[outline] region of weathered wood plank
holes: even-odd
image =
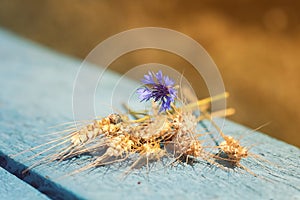
[[[41,199],[45,200],[49,198],[32,187],[0,167],[0,199],[11,200],[20,199],[21,196],[23,200],[37,199]]]
[[[37,145],[44,141],[43,134],[50,131],[46,128],[72,119],[72,88],[77,70],[80,65],[79,61],[52,52],[37,45],[18,38],[4,31],[0,31],[0,83],[1,87],[0,100],[0,146],[1,166],[20,177],[52,198],[117,199],[232,199],[300,199],[300,149],[269,137],[259,132],[251,133],[242,140],[246,144],[258,144],[251,151],[261,155],[272,163],[263,162],[259,164],[251,158],[242,163],[261,177],[255,177],[240,170],[228,172],[208,165],[203,161],[192,166],[181,166],[159,170],[153,170],[147,177],[145,169],[138,170],[123,180],[119,179],[125,166],[108,168],[102,167],[83,173],[62,178],[61,176],[78,168],[78,162],[85,162],[82,158],[75,162],[53,163],[37,167],[27,174],[22,175],[21,171],[30,164],[25,157],[17,157],[12,159],[9,155],[14,154],[23,150]],[[104,77],[105,89],[97,97],[103,105],[111,103],[109,97],[114,85],[120,76],[108,72]],[[244,135],[249,129],[227,120],[224,128],[225,132],[235,136]],[[135,83],[128,80],[128,84],[122,84],[124,92],[136,87]],[[99,69],[90,65],[90,73],[97,73]],[[98,112],[103,115],[110,110],[104,109]],[[117,97],[125,101],[126,97],[121,94]]]

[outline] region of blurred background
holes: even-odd
[[[140,27],[150,26],[170,28],[188,35],[201,44],[208,52],[219,68],[224,80],[226,90],[230,92],[229,106],[236,108],[237,112],[231,119],[254,129],[267,122],[272,122],[261,129],[261,131],[299,147],[300,143],[300,137],[298,132],[300,128],[300,62],[300,2],[291,0],[242,0],[238,1],[196,0],[185,1],[171,0],[160,1],[156,0],[149,1],[85,0],[62,0],[58,1],[50,0],[0,0],[0,25],[18,34],[47,46],[58,51],[83,59],[99,43],[110,36],[129,29]],[[116,60],[109,68],[122,74],[131,68],[140,64],[151,62],[162,63],[184,72],[186,78],[190,81],[200,98],[206,97],[208,93],[205,85],[199,82],[199,77],[195,77],[193,69],[188,62],[175,55],[157,50],[144,50],[133,52],[125,55]]]

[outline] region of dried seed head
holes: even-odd
[[[168,152],[172,153],[173,155],[179,159],[181,158],[179,157],[191,157],[198,158],[202,156],[203,149],[200,141],[188,135],[178,134],[180,135],[176,135],[171,142],[166,143],[166,145],[165,145]]]
[[[183,112],[175,115],[172,120],[171,126],[175,132],[174,136],[171,141],[166,143],[165,145],[168,152],[172,153],[176,158],[177,156],[179,160],[182,157],[199,157],[201,156],[202,148],[200,141],[198,139],[195,134],[196,133],[197,121],[196,117],[191,113],[189,112]]]
[[[134,142],[130,139],[130,135],[120,135],[113,137],[108,140],[107,145],[108,147],[107,152],[110,156],[114,156],[116,157],[121,156],[124,154],[129,154],[134,144]]]
[[[167,135],[165,135],[169,130],[170,132],[170,124],[166,116],[160,116],[158,117],[157,117],[151,121],[140,124],[137,125],[134,129],[135,129],[133,133],[132,133],[134,137],[139,138],[140,138],[147,141],[151,140],[155,140],[157,138],[163,138]]]
[[[233,163],[234,163],[238,164],[242,158],[244,158],[248,156],[248,149],[240,145],[239,141],[235,140],[233,137],[229,136],[226,136],[224,137],[225,141],[221,142],[219,146],[220,149],[227,155],[229,160]]]
[[[115,113],[113,114],[108,115],[108,117],[110,121],[110,123],[115,124],[117,124],[123,121],[121,115]]]
[[[188,112],[181,112],[183,113],[176,114],[174,118],[173,117],[172,127],[176,129],[181,133],[179,134],[194,133],[196,132],[197,123],[197,120],[195,116],[192,113]]]
[[[188,148],[185,154],[191,156],[200,158],[199,157],[201,156],[202,148],[201,144],[199,140],[192,140],[189,145],[189,150]]]
[[[161,149],[159,142],[153,142],[151,143],[146,143],[141,146],[140,151],[141,149],[140,154],[144,155],[150,160],[154,159],[158,159],[164,156],[166,152],[164,151],[166,150]]]

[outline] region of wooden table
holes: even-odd
[[[246,144],[259,144],[251,149],[251,152],[261,155],[270,162],[258,162],[251,158],[244,160],[243,164],[260,176],[256,177],[239,169],[227,171],[213,167],[203,162],[198,163],[193,166],[181,165],[160,170],[154,170],[147,176],[143,168],[132,173],[124,180],[120,179],[122,168],[113,168],[102,167],[78,174],[62,178],[62,176],[72,171],[85,161],[80,158],[73,162],[52,163],[45,165],[38,166],[25,175],[20,172],[32,163],[25,158],[39,151],[31,151],[21,156],[13,158],[11,155],[39,144],[45,140],[44,134],[49,132],[48,127],[72,120],[72,98],[73,82],[82,61],[62,55],[32,42],[22,39],[7,31],[0,29],[0,83],[1,87],[0,98],[0,166],[0,199],[14,199],[18,197],[22,199],[44,199],[48,198],[59,199],[176,199],[300,199],[300,152],[298,148],[272,138],[262,133],[256,132],[247,135],[242,141]],[[103,104],[109,103],[106,92],[113,90],[113,82],[118,81],[119,75],[109,72],[104,77],[106,90],[99,94]],[[242,135],[249,131],[247,128],[227,120],[223,131],[234,136]],[[136,82],[129,80],[123,86],[125,92],[130,87],[136,87]],[[97,73],[100,69],[91,65],[89,68],[91,73]]]

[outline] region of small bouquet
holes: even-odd
[[[25,172],[40,164],[58,161],[62,161],[73,158],[77,159],[82,155],[90,155],[91,157],[86,165],[71,173],[72,174],[78,173],[99,166],[105,166],[125,161],[130,159],[131,164],[124,174],[127,174],[137,168],[145,165],[149,171],[149,164],[164,160],[168,161],[166,165],[177,163],[183,163],[190,164],[197,160],[203,160],[222,169],[229,170],[228,165],[224,165],[225,162],[233,167],[240,167],[252,174],[256,175],[240,163],[241,159],[251,156],[257,156],[250,153],[248,148],[242,146],[239,141],[225,134],[212,119],[214,117],[224,117],[234,113],[234,109],[231,108],[217,112],[211,113],[209,110],[210,103],[228,97],[228,93],[226,93],[194,102],[185,102],[178,97],[180,87],[175,85],[174,80],[164,75],[161,71],[147,73],[142,80],[143,86],[136,91],[139,97],[142,102],[151,101],[152,103],[151,109],[142,111],[134,111],[126,105],[128,114],[114,113],[102,118],[90,120],[88,123],[84,122],[78,124],[72,124],[59,133],[59,137],[39,146],[31,148],[30,150],[45,148],[41,151],[28,159],[32,159],[42,154],[48,154],[24,171]],[[216,129],[223,140],[219,143],[215,140],[213,134],[208,132],[204,133],[199,130],[199,124],[204,120],[208,120]],[[215,146],[206,146],[201,138],[208,133]]]

